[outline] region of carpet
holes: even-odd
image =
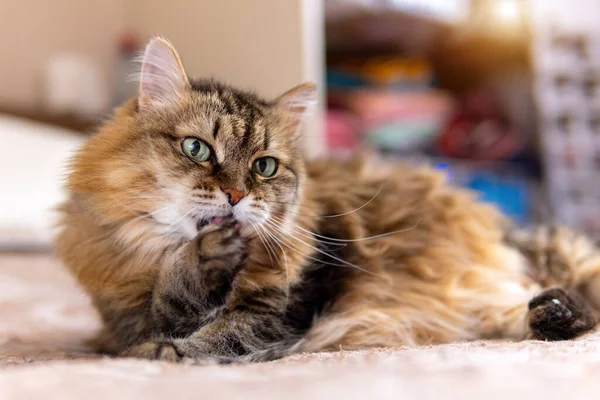
[[[574,341],[550,343],[537,341],[517,342],[500,342],[484,341],[420,347],[406,347],[298,355],[281,360],[262,364],[200,367],[129,359],[113,359],[92,354],[83,344],[99,327],[98,319],[85,295],[79,291],[54,258],[45,254],[31,255],[0,254],[0,399],[109,399],[118,398],[151,400],[164,398],[193,399],[211,398],[228,399],[238,398],[335,400],[346,399],[541,399],[590,399],[600,393],[600,333],[592,333]]]

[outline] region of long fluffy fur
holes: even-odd
[[[170,103],[131,100],[74,156],[67,186],[70,196],[61,209],[62,218],[55,248],[69,270],[91,296],[106,325],[102,342],[114,351],[133,356],[177,360],[263,361],[299,351],[438,343],[479,338],[572,337],[591,328],[596,310],[600,305],[600,252],[589,239],[562,228],[515,231],[495,207],[478,202],[471,193],[448,186],[442,175],[430,169],[398,164],[380,164],[370,157],[304,162],[297,139],[298,107],[308,90],[306,85],[273,102],[211,81],[190,81],[183,85],[168,84],[159,88],[180,90]],[[214,148],[214,162],[198,165],[185,158],[178,147],[179,141],[189,136],[201,138]],[[249,162],[257,156],[275,156],[281,163],[279,174],[269,182],[250,178]],[[211,231],[197,230],[196,221],[225,211],[246,222],[240,235],[231,226]],[[228,209],[221,187],[248,187],[248,202]],[[539,326],[548,316],[569,315],[571,319],[554,326]],[[152,60],[153,65],[168,65],[170,80],[175,75],[168,60]],[[548,287],[561,287],[559,292],[543,292]],[[181,65],[173,49],[174,63]]]

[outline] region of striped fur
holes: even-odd
[[[302,115],[315,97],[312,85],[301,85],[271,102],[214,81],[189,81],[173,48],[162,39],[154,39],[148,47],[139,96],[118,109],[113,117],[72,159],[67,186],[69,198],[61,207],[60,232],[56,239],[56,250],[68,269],[91,296],[106,326],[99,341],[106,350],[130,356],[194,362],[241,362],[269,360],[296,352],[409,344],[424,344],[494,337],[560,339],[571,338],[592,328],[600,302],[600,252],[590,240],[562,228],[515,232],[494,207],[480,203],[468,192],[449,187],[442,176],[430,169],[394,164],[380,164],[368,157],[304,162],[299,137]],[[187,136],[203,140],[213,150],[209,159],[198,163],[183,154],[181,144]],[[274,177],[264,178],[252,171],[252,161],[265,156],[276,158],[279,165]],[[224,191],[233,188],[245,196],[232,207]]]

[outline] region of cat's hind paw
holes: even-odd
[[[532,339],[555,341],[572,339],[592,329],[595,325],[594,319],[590,310],[584,302],[575,294],[569,294],[565,290],[558,288],[552,288],[544,291],[529,302],[528,322]]]

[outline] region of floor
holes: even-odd
[[[197,367],[135,360],[102,358],[89,352],[82,343],[100,327],[97,318],[85,296],[77,290],[71,279],[62,271],[58,262],[48,255],[6,255],[0,255],[0,399],[92,399],[120,398],[153,400],[175,395],[180,399],[198,399],[209,395],[221,398],[302,399],[392,399],[407,398],[430,399],[504,399],[508,398],[547,399],[589,399],[600,394],[600,333],[592,333],[576,341],[552,343],[530,341],[518,343],[480,342],[413,348],[408,347],[322,354],[304,354],[274,362],[254,365]]]

